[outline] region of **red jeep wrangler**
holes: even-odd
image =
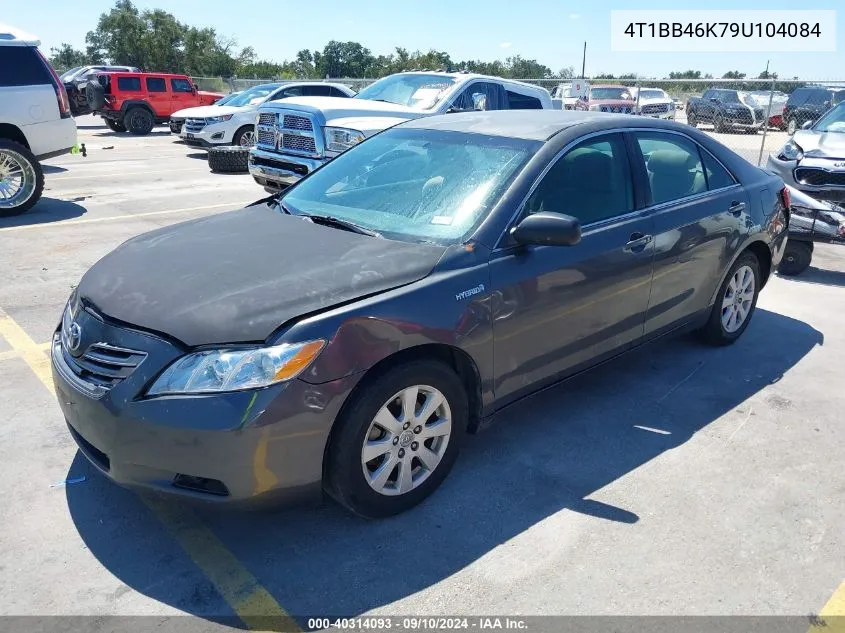
[[[200,91],[187,75],[140,72],[102,72],[95,80],[89,81],[85,91],[86,100],[92,113],[102,116],[110,129],[116,132],[128,131],[135,135],[147,135],[155,124],[167,123],[172,112],[191,107],[212,104],[225,95],[218,93]]]

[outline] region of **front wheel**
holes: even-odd
[[[724,133],[726,130],[725,122],[722,116],[718,114],[716,114],[713,119],[714,132],[719,133]]]
[[[699,332],[703,340],[711,345],[720,346],[732,344],[740,337],[747,327],[756,306],[760,285],[759,261],[753,253],[746,251],[739,257],[730,270],[718,293],[707,323]]]
[[[698,123],[697,119],[694,113],[693,112],[689,112],[687,118],[687,124],[693,127],[697,127],[697,123]]]
[[[781,262],[778,267],[778,271],[781,275],[788,276],[797,276],[804,272],[810,265],[812,258],[812,250],[808,243],[792,240],[788,240]]]
[[[468,413],[467,395],[459,378],[450,367],[434,360],[418,360],[394,367],[373,377],[354,395],[337,420],[327,455],[325,486],[328,493],[349,510],[362,516],[374,518],[398,514],[419,503],[435,491],[449,473],[457,457],[461,440],[466,428]]]
[[[233,145],[249,148],[255,145],[255,128],[253,124],[249,126],[245,126],[239,129],[235,134],[233,138]]]
[[[41,165],[29,149],[18,143],[0,138],[0,217],[7,217],[22,214],[31,208],[41,197],[44,185],[44,177]]]

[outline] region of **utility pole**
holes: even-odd
[[[585,80],[585,72],[586,54],[587,42],[585,41],[584,43],[582,61],[582,69],[581,78]]]

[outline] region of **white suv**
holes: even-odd
[[[225,145],[237,145],[243,147],[251,147],[254,143],[255,113],[261,104],[288,98],[305,96],[350,98],[355,95],[354,91],[342,84],[315,82],[290,81],[255,86],[242,92],[239,96],[222,106],[218,104],[191,108],[174,113],[173,117],[181,117],[186,119],[179,136],[187,145],[206,148]]]
[[[43,192],[44,178],[39,159],[45,159],[68,152],[77,142],[76,124],[72,118],[66,91],[57,74],[37,48],[40,42],[32,36],[0,23],[0,217],[15,215],[25,212],[37,202]]]

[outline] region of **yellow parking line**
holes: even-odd
[[[845,581],[843,581],[819,613],[818,619],[810,628],[808,633],[845,633]]]
[[[187,508],[152,497],[142,497],[145,503],[170,532],[192,560],[211,582],[240,619],[251,629],[266,629],[276,631],[301,631],[295,622],[273,597],[208,528]],[[44,350],[49,348],[49,343],[38,344],[0,307],[0,334],[13,349],[2,353],[3,357],[20,356],[50,391],[54,391],[50,368],[50,359]]]
[[[100,218],[89,218],[77,220],[70,220],[47,223],[24,225],[0,228],[0,232],[5,232],[20,231],[61,227],[72,225],[85,224],[121,220],[128,220],[139,218],[177,213],[220,208],[227,207],[233,208],[238,208],[238,203],[220,203],[222,204],[207,205],[142,213],[134,214],[128,214],[117,216],[108,216]]]

